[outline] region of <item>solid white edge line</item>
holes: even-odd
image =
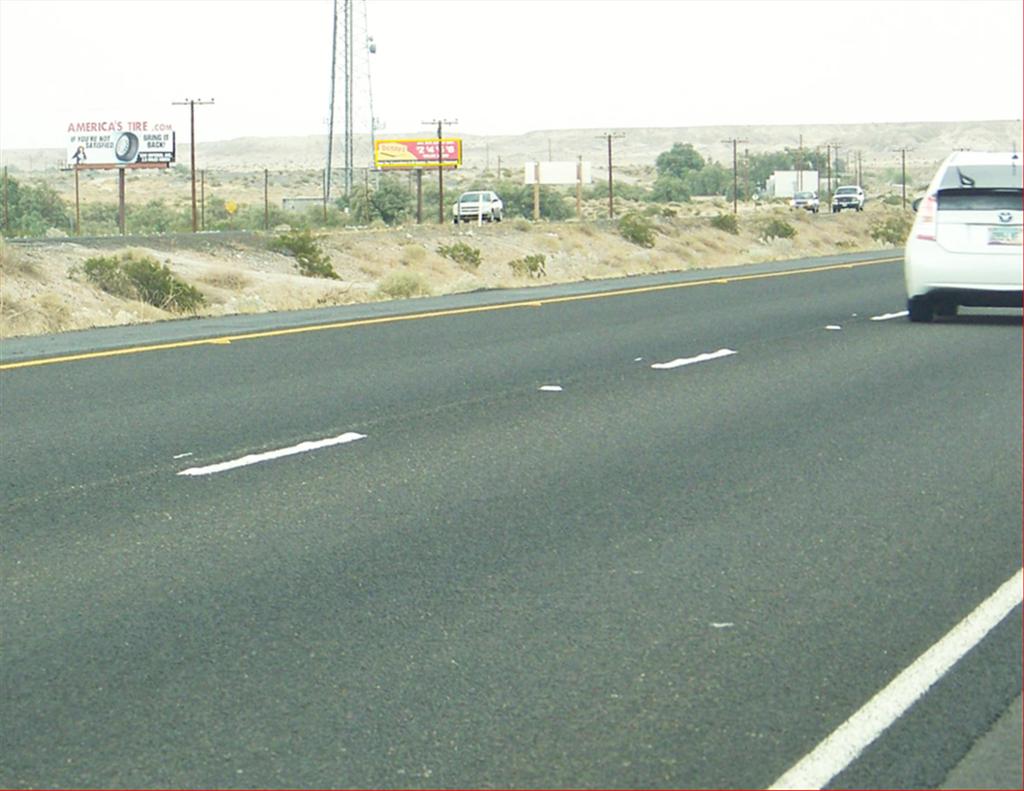
[[[772,784],[768,789],[820,789],[848,766],[879,736],[908,709],[958,661],[976,645],[1024,599],[1024,569],[1019,569],[1016,574],[908,667],[814,749]]]
[[[664,370],[672,369],[688,365],[707,361],[737,354],[735,350],[723,348],[711,353],[705,353],[689,358],[681,358],[663,363],[656,363],[651,365],[651,369]]]
[[[251,454],[237,459],[201,467],[194,467],[178,472],[178,476],[203,476],[258,463],[340,444],[344,444],[365,438],[365,436],[351,431],[338,436],[319,440],[302,442],[297,445],[267,452],[258,454]]]

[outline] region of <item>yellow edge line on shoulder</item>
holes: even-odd
[[[622,296],[709,285],[720,285],[738,282],[856,268],[878,264],[903,262],[901,257],[859,261],[766,273],[712,277],[706,279],[556,297],[487,305],[355,320],[208,338],[131,347],[29,360],[20,362],[0,364],[0,371],[39,366],[209,345],[227,345],[233,342],[285,336],[305,333],[434,318],[448,317],[508,309],[531,307],[535,308],[562,303]]]

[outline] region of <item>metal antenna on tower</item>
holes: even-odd
[[[330,198],[333,143],[334,112],[335,104],[336,51],[337,47],[337,4],[338,0],[334,0],[333,7],[332,40],[332,47],[329,114],[326,164],[324,182],[324,209],[325,213]]]

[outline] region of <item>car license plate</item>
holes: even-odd
[[[1022,246],[1022,237],[1021,226],[989,226],[988,245],[997,245]]]

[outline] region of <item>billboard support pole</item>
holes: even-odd
[[[416,183],[417,205],[417,224],[422,224],[423,194],[422,180],[423,172],[420,168],[416,172]]]
[[[578,155],[576,174],[576,214],[577,220],[581,220],[581,207],[582,185],[582,155]]]
[[[77,164],[74,169],[75,179],[75,235],[80,236],[80,208],[79,169]]]
[[[540,218],[540,164],[539,160],[534,162],[534,178],[533,201],[533,219],[536,223]]]
[[[268,169],[265,169],[264,174],[264,227],[265,231],[269,230],[269,195],[268,191],[269,179],[269,174]]]
[[[119,229],[122,236],[126,236],[125,188],[125,167],[118,167],[118,194],[119,202],[118,215]]]

